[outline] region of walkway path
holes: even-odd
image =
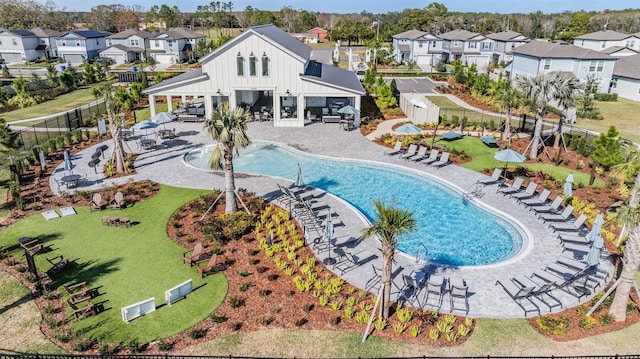
[[[473,317],[489,317],[508,318],[523,317],[523,311],[500,287],[495,285],[497,280],[505,281],[517,274],[529,275],[534,271],[544,268],[563,253],[556,235],[523,206],[496,193],[495,187],[482,188],[482,197],[468,197],[469,205],[493,208],[499,216],[510,219],[521,226],[527,238],[520,253],[509,260],[489,266],[463,267],[444,266],[417,262],[411,256],[397,254],[394,268],[401,268],[401,273],[408,275],[421,270],[451,278],[464,279],[470,287],[469,300],[469,315]],[[274,128],[270,122],[249,123],[249,136],[255,140],[268,140],[291,146],[305,152],[340,158],[349,158],[384,163],[400,171],[410,171],[424,176],[445,180],[462,192],[473,187],[477,180],[487,176],[453,165],[438,169],[383,155],[384,149],[364,137],[357,131],[343,131],[339,125],[317,123],[301,128]],[[107,179],[86,164],[96,148],[90,148],[72,157],[76,173],[87,173],[87,183],[79,189],[88,190],[125,182],[130,179],[148,179],[167,185],[205,189],[224,188],[224,176],[186,166],[183,160],[184,154],[212,142],[201,129],[201,124],[185,123],[169,124],[175,128],[180,138],[160,143],[155,150],[141,152],[135,164],[137,172],[135,176]],[[350,237],[358,238],[362,228],[368,224],[364,216],[349,204],[331,195],[315,192],[316,200],[331,206],[342,225],[337,226],[335,234],[339,242],[347,241]],[[379,259],[343,274],[343,278],[360,288],[365,288],[373,276],[372,265],[380,268],[381,262],[378,243],[374,240],[363,240],[350,250],[363,256],[377,254]],[[258,195],[272,198],[277,192],[277,184],[290,185],[288,180],[260,176],[241,176],[236,179],[236,186],[253,191]],[[556,289],[553,294],[562,301],[564,308],[579,305],[578,299]],[[51,178],[52,189],[57,192],[56,180],[65,174],[61,164]],[[398,297],[402,283],[401,274],[395,277],[394,297]],[[450,304],[447,298],[439,309],[444,312],[449,312]],[[601,268],[611,272],[613,267],[609,261],[603,261]],[[132,152],[140,152],[134,141],[126,143]],[[473,238],[473,234],[460,228],[460,237]],[[327,256],[327,251],[317,254],[321,260]],[[549,311],[544,305],[539,305],[542,312]],[[381,187],[394,184],[380,183]],[[457,310],[455,314],[465,314]]]

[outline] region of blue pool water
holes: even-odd
[[[461,195],[443,185],[425,177],[384,167],[380,165],[357,163],[352,161],[313,156],[273,143],[257,142],[240,152],[240,156],[234,158],[234,168],[236,172],[261,174],[295,180],[297,172],[297,163],[301,166],[304,182],[314,187],[320,188],[341,198],[359,209],[369,220],[373,220],[375,212],[371,201],[378,198],[386,203],[393,203],[400,208],[410,210],[418,223],[415,231],[399,240],[398,250],[413,256],[422,243],[428,248],[427,259],[436,263],[459,266],[487,265],[501,261],[515,255],[522,247],[522,240],[517,230],[509,223],[465,201]],[[206,169],[212,146],[190,152],[184,160],[195,167]],[[420,256],[424,258],[424,250],[420,249]]]

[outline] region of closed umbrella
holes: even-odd
[[[39,160],[41,168],[44,171],[46,167],[45,156],[43,150],[40,150],[39,153]]]
[[[594,240],[589,251],[585,260],[589,268],[596,266],[599,264],[601,252],[604,247],[604,242],[601,236],[597,236]]]
[[[298,162],[297,167],[297,176],[294,185],[296,187],[302,187],[305,185],[302,176],[301,168]]]
[[[599,213],[594,221],[591,231],[588,233],[587,238],[590,242],[594,243],[597,237],[601,237],[601,232],[602,226],[604,222],[603,216]]]
[[[333,237],[334,231],[334,227],[332,222],[331,209],[332,208],[328,208],[328,213],[326,219],[324,234],[324,237],[326,237],[328,241],[329,247],[328,245],[329,251],[329,257],[325,259],[324,263],[327,264],[335,264],[336,260],[335,259],[331,257],[331,252],[332,250],[331,245],[332,243],[331,238]]]
[[[63,152],[64,162],[64,169],[67,171],[73,171],[71,170],[75,167],[74,166],[70,158],[70,156],[68,150],[64,150]]]
[[[574,180],[574,178],[573,173],[570,173],[567,177],[565,181],[564,190],[563,194],[566,196],[571,197],[572,197],[572,184]]]
[[[500,151],[497,151],[494,155],[494,159],[500,161],[505,162],[505,173],[509,162],[516,163],[520,163],[524,162],[526,158],[522,155],[515,151],[508,148]]]

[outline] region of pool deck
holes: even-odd
[[[524,318],[524,312],[495,281],[509,281],[514,275],[530,276],[534,271],[543,269],[564,253],[556,234],[524,206],[496,192],[497,185],[483,187],[480,196],[470,196],[469,200],[483,206],[490,206],[502,215],[515,219],[525,227],[532,239],[527,248],[515,258],[491,266],[454,267],[423,263],[410,256],[399,254],[395,256],[393,296],[399,298],[403,287],[402,274],[410,275],[420,271],[440,275],[449,279],[463,279],[469,287],[468,303],[469,311],[455,309],[452,313],[474,317],[507,318]],[[199,123],[175,123],[167,124],[167,128],[175,128],[179,138],[164,141],[158,139],[158,145],[152,150],[140,150],[135,140],[126,141],[125,151],[141,153],[135,163],[137,174],[112,180],[104,178],[99,164],[97,172],[87,164],[98,145],[73,155],[74,173],[86,174],[86,180],[79,190],[88,190],[125,182],[131,178],[138,180],[147,179],[171,186],[205,189],[224,188],[224,176],[192,168],[184,164],[183,157],[186,152],[213,142]],[[385,149],[362,136],[359,131],[345,131],[337,124],[314,123],[303,128],[274,128],[271,122],[249,123],[249,134],[252,139],[278,142],[309,153],[340,158],[347,158],[378,162],[418,172],[445,180],[465,191],[474,189],[476,181],[485,175],[454,165],[449,165],[439,169],[382,154]],[[334,217],[335,235],[338,243],[360,236],[361,229],[367,225],[363,216],[351,206],[338,198],[317,190],[313,192],[316,201],[329,205],[338,216]],[[376,259],[343,274],[336,270],[345,280],[358,287],[368,289],[374,275],[372,266],[380,268],[382,263],[378,240],[366,239],[348,250],[363,257],[377,255]],[[236,188],[245,188],[261,196],[272,198],[278,193],[277,184],[290,185],[286,180],[260,176],[238,176],[236,180]],[[588,297],[583,297],[580,301],[575,297],[556,289],[550,293],[562,302],[562,308],[572,307],[586,301]],[[54,192],[59,193],[55,180],[63,177],[64,171],[61,163],[50,180],[50,185]],[[449,294],[446,293],[439,310],[445,313],[451,312]],[[603,258],[598,268],[612,274],[613,268],[611,261]],[[551,312],[545,304],[534,299],[542,314]],[[330,251],[317,252],[319,259],[325,259]],[[460,237],[472,237],[474,233],[467,233],[461,228]],[[105,142],[111,147],[105,153],[107,159],[112,150],[110,142]],[[418,300],[424,303],[424,290]],[[391,188],[392,184],[379,184]],[[563,310],[555,306],[554,312]],[[572,252],[565,252],[568,257]]]

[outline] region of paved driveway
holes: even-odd
[[[432,90],[439,85],[428,78],[395,78],[398,91],[401,93],[436,93]]]

